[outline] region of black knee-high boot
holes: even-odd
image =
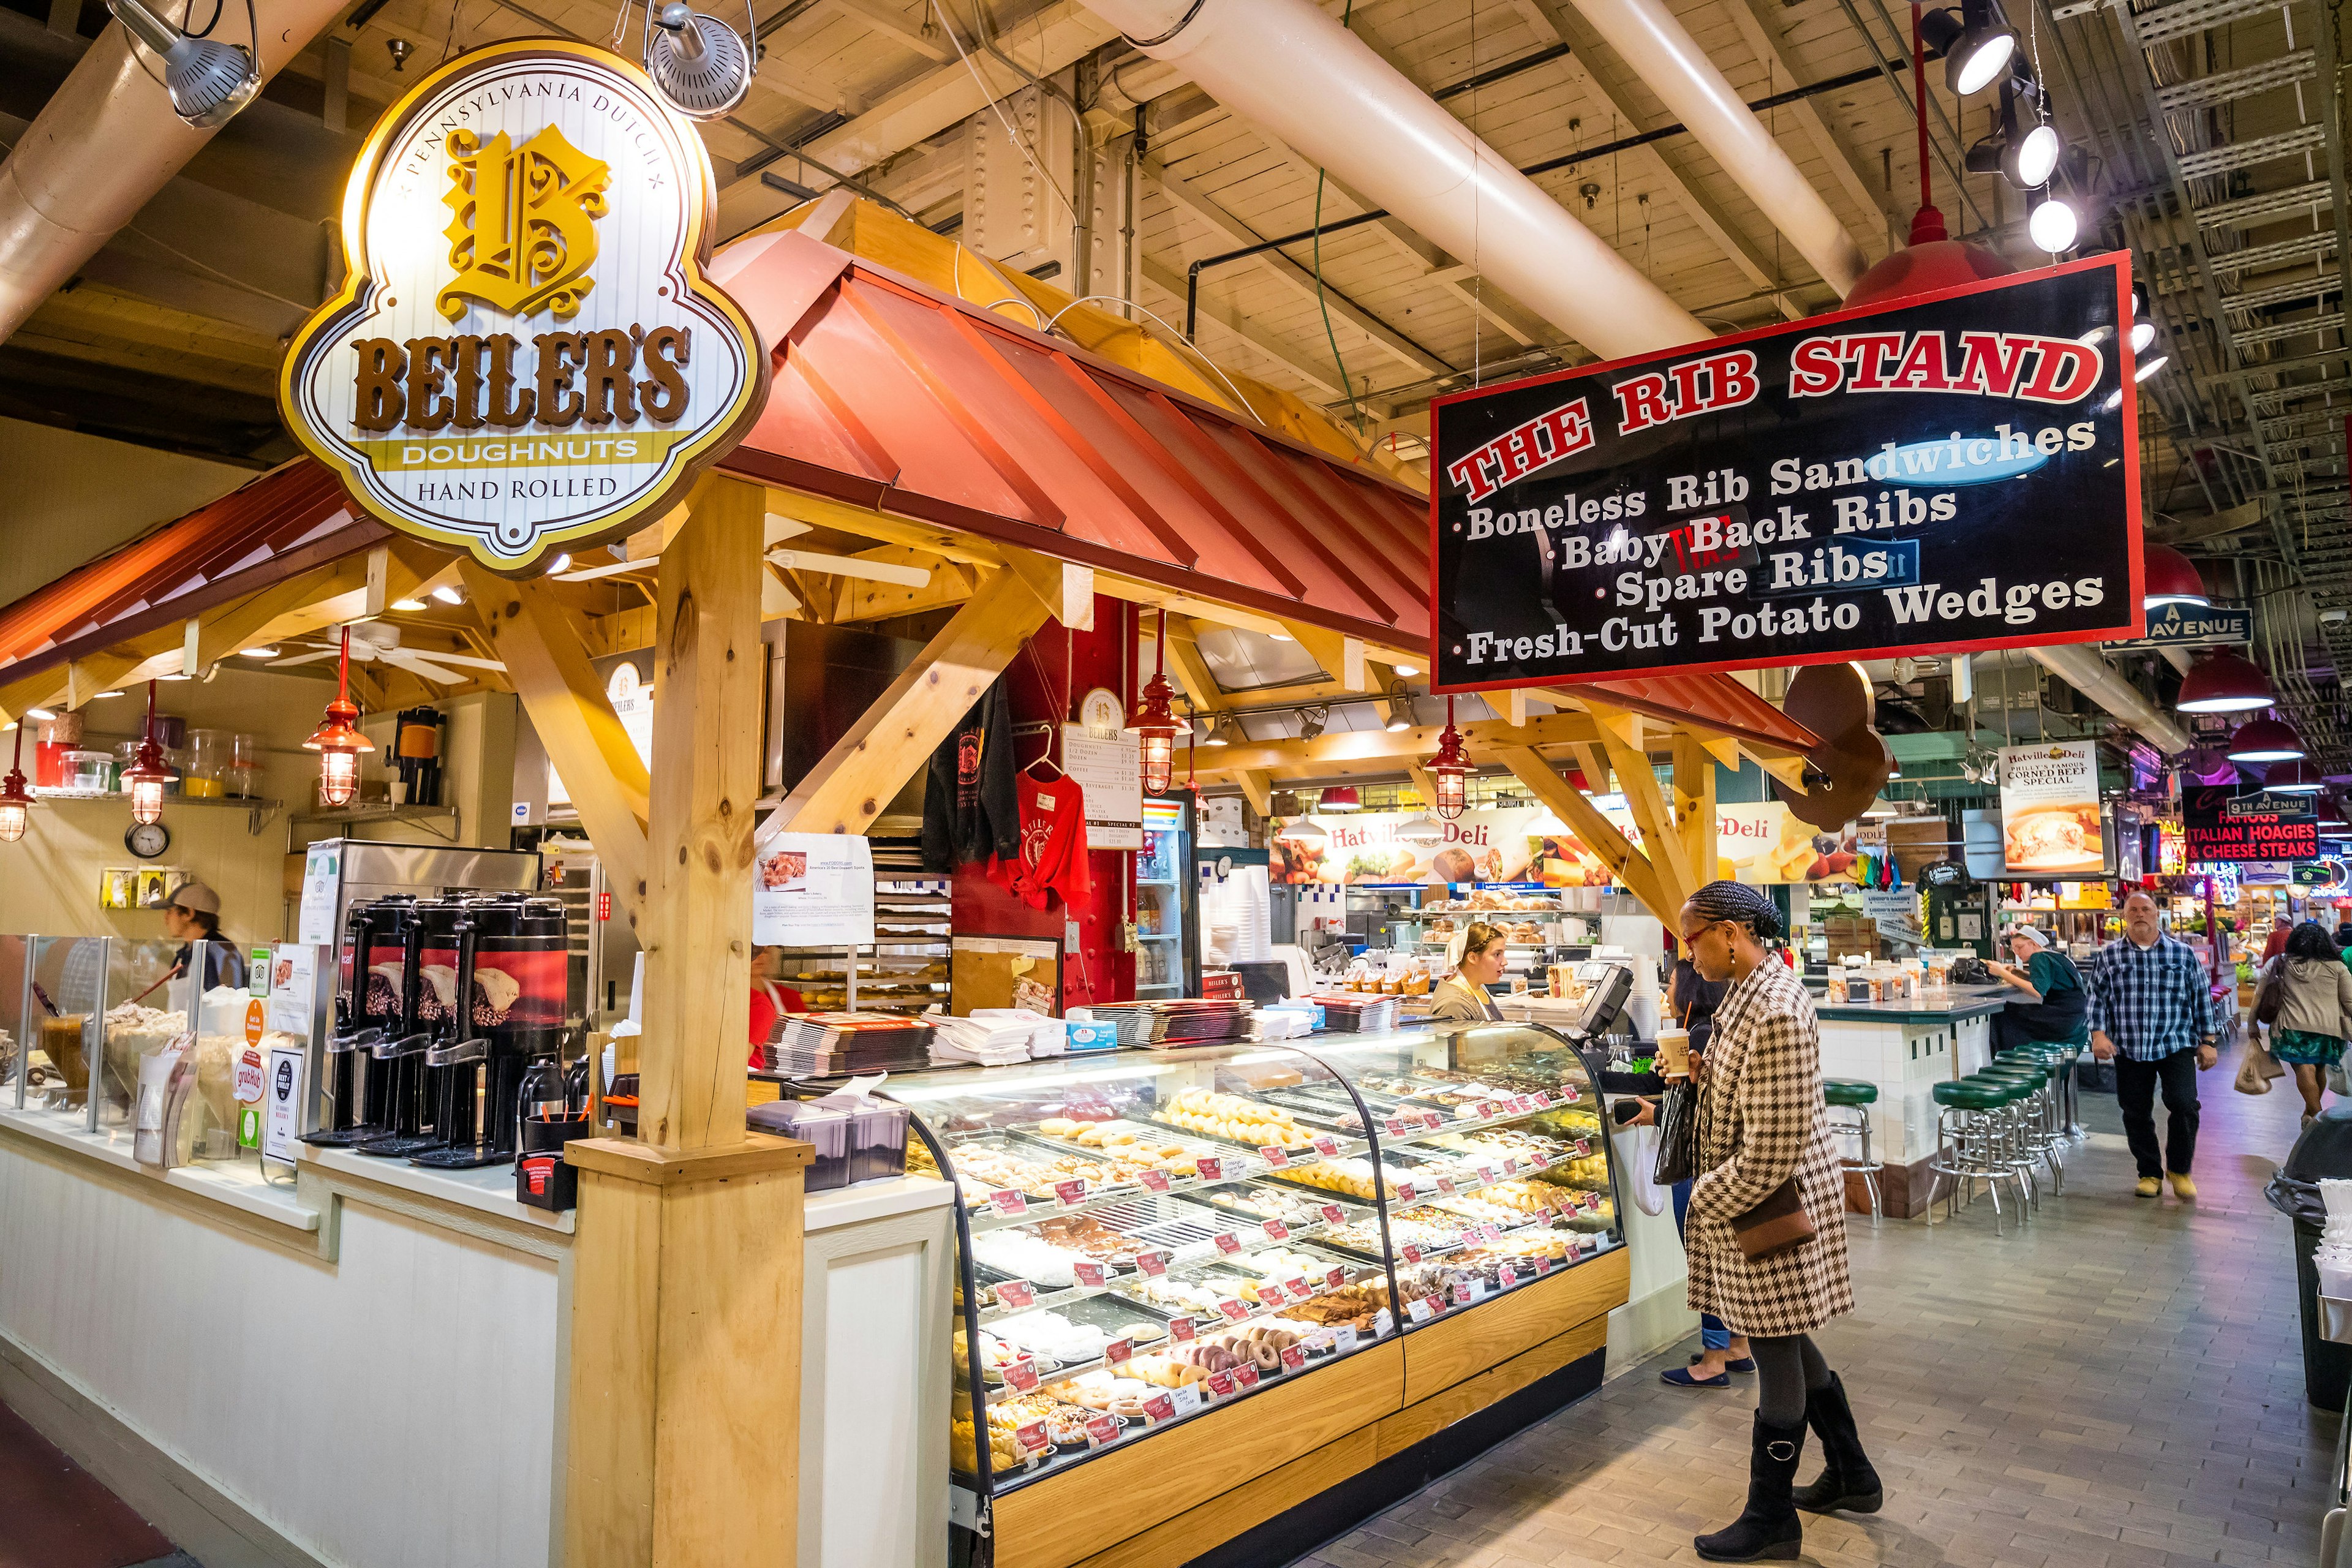
[[[1749,1485],[1746,1506],[1740,1516],[1723,1531],[1694,1539],[1697,1555],[1709,1562],[1795,1561],[1801,1549],[1801,1522],[1792,1502],[1793,1483],[1807,1428],[1802,1421],[1784,1427],[1769,1423],[1760,1412],[1754,1417]]]
[[[1842,1510],[1866,1513],[1877,1511],[1883,1503],[1883,1486],[1862,1447],[1856,1424],[1839,1377],[1833,1373],[1827,1386],[1807,1392],[1807,1418],[1811,1431],[1820,1438],[1826,1467],[1819,1479],[1793,1493],[1795,1507],[1813,1512]]]

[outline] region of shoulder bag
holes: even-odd
[[[2269,1027],[2275,1024],[2283,1005],[2284,985],[2283,973],[2285,958],[2273,959],[2265,969],[2256,993],[2253,1004],[2253,1022]]]
[[[1751,1209],[1731,1219],[1731,1228],[1742,1254],[1750,1260],[1761,1260],[1795,1249],[1815,1239],[1816,1232],[1793,1174]]]

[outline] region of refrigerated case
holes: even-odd
[[[1270,1523],[1219,1501],[1267,1470],[1328,1447],[1340,1455],[1321,1492],[1383,1443],[1444,1471],[1501,1436],[1474,1419],[1484,1407],[1542,1384],[1507,1419],[1517,1425],[1596,1384],[1607,1310],[1625,1300],[1626,1273],[1595,1086],[1567,1040],[1539,1026],[1485,1026],[1050,1062],[894,1079],[887,1092],[912,1110],[919,1136],[909,1161],[954,1181],[960,1244],[950,1463],[960,1561],[986,1541],[998,1567],[1061,1568],[1145,1531],[1178,1529],[1195,1552],[1262,1526],[1277,1533],[1250,1545],[1277,1562],[1320,1516],[1304,1506]]]
[[[1197,884],[1193,857],[1196,803],[1189,794],[1181,792],[1163,796],[1147,796],[1143,801],[1142,846],[1135,858],[1137,950],[1136,993],[1139,999],[1194,998],[1201,994]]]

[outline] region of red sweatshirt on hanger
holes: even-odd
[[[1022,831],[1018,863],[992,858],[991,878],[1037,910],[1049,908],[1052,895],[1058,894],[1067,905],[1086,896],[1089,890],[1085,811],[1082,786],[1066,775],[1044,783],[1025,772],[1018,775],[1016,789]]]

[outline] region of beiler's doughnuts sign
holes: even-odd
[[[280,409],[298,439],[340,475],[360,508],[398,530],[469,552],[494,572],[528,575],[553,552],[586,547],[642,527],[674,505],[697,471],[733,446],[764,401],[769,368],[753,327],[733,300],[706,276],[715,184],[700,135],[661,102],[640,69],[600,47],[557,39],[524,39],[473,50],[427,76],[380,121],[352,168],[341,219],[348,278],[298,332],[281,369]]]

